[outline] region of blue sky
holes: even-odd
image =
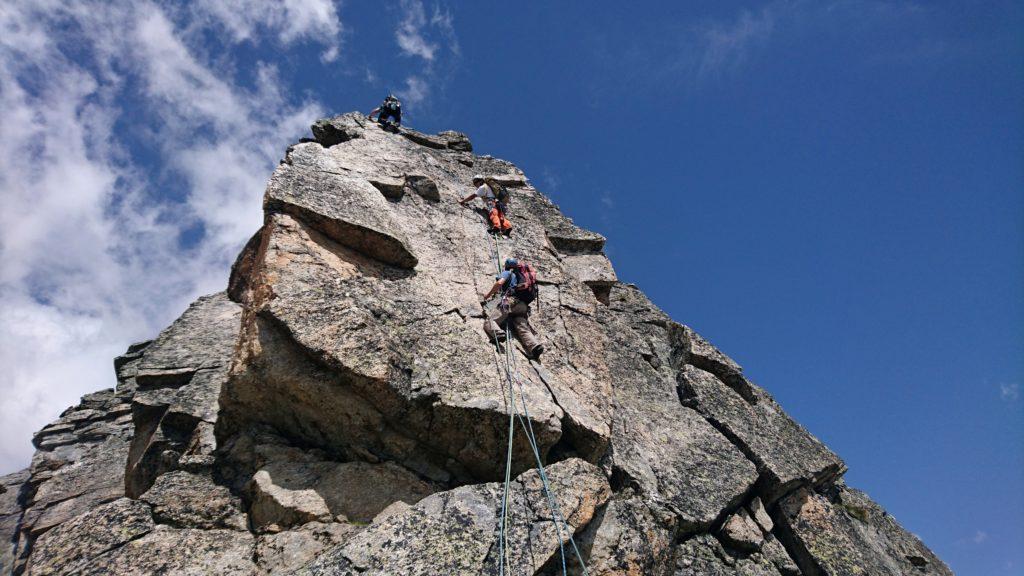
[[[260,223],[259,200],[267,178],[286,147],[320,114],[371,109],[390,88],[405,98],[409,124],[427,131],[468,131],[478,151],[513,160],[579,224],[603,232],[621,280],[637,284],[674,318],[692,326],[730,354],[794,416],[847,460],[849,483],[867,491],[963,575],[1024,574],[1024,353],[1024,10],[1013,2],[785,1],[762,3],[569,3],[350,3],[246,1],[178,3],[32,1],[0,7],[0,198],[0,360],[9,370],[0,387],[0,474],[25,466],[31,454],[29,435],[86,392],[114,384],[110,360],[131,341],[151,337],[199,294],[222,289],[233,255]]]

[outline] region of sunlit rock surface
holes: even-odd
[[[117,387],[88,395],[35,435],[36,454],[28,470],[0,478],[0,574],[497,574],[510,401],[499,354],[483,334],[481,300],[504,257],[527,259],[537,269],[541,294],[530,319],[547,349],[538,363],[511,343],[517,407],[530,415],[515,423],[507,528],[507,574],[560,574],[564,547],[567,571],[582,575],[575,548],[592,575],[744,575],[951,574],[941,561],[867,497],[843,484],[844,462],[786,414],[767,392],[746,379],[739,365],[689,328],[670,319],[634,286],[620,283],[604,251],[605,237],[576,226],[511,163],[475,153],[467,135],[449,130],[433,136],[406,129],[393,135],[355,112],[315,122],[312,137],[289,147],[270,179],[264,199],[265,222],[239,254],[223,293],[201,297],[153,341],[133,345],[114,362]],[[512,238],[490,238],[481,210],[459,206],[477,172],[494,178],[511,189]],[[522,426],[532,427],[565,526],[557,525]]]

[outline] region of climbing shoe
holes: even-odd
[[[530,359],[539,361],[540,357],[544,351],[544,346],[541,344],[537,344],[539,345],[534,346],[530,353]]]

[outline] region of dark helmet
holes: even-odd
[[[518,261],[513,258],[506,258],[504,265],[504,270],[510,270],[514,268],[518,265]]]

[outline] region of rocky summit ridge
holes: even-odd
[[[37,450],[29,469],[0,478],[0,574],[451,575],[500,573],[498,540],[510,410],[499,356],[484,334],[480,300],[494,279],[497,259],[515,255],[534,264],[540,283],[539,305],[530,317],[547,349],[539,363],[515,350],[528,417],[547,470],[542,479],[526,436],[517,430],[512,447],[506,574],[561,574],[560,549],[572,531],[587,572],[568,555],[568,572],[594,575],[944,575],[952,572],[921,543],[864,494],[845,485],[843,461],[791,418],[729,358],[691,329],[670,319],[635,286],[619,283],[604,250],[605,237],[576,226],[510,162],[476,154],[464,133],[386,132],[358,112],[316,121],[312,137],[289,147],[265,190],[265,222],[239,255],[224,292],[200,298],[153,340],[133,345],[114,361],[117,387],[88,395],[33,437]],[[483,215],[458,204],[476,173],[493,177],[511,190],[512,238],[495,240],[486,231]],[[544,496],[545,479],[569,530],[560,529]]]

